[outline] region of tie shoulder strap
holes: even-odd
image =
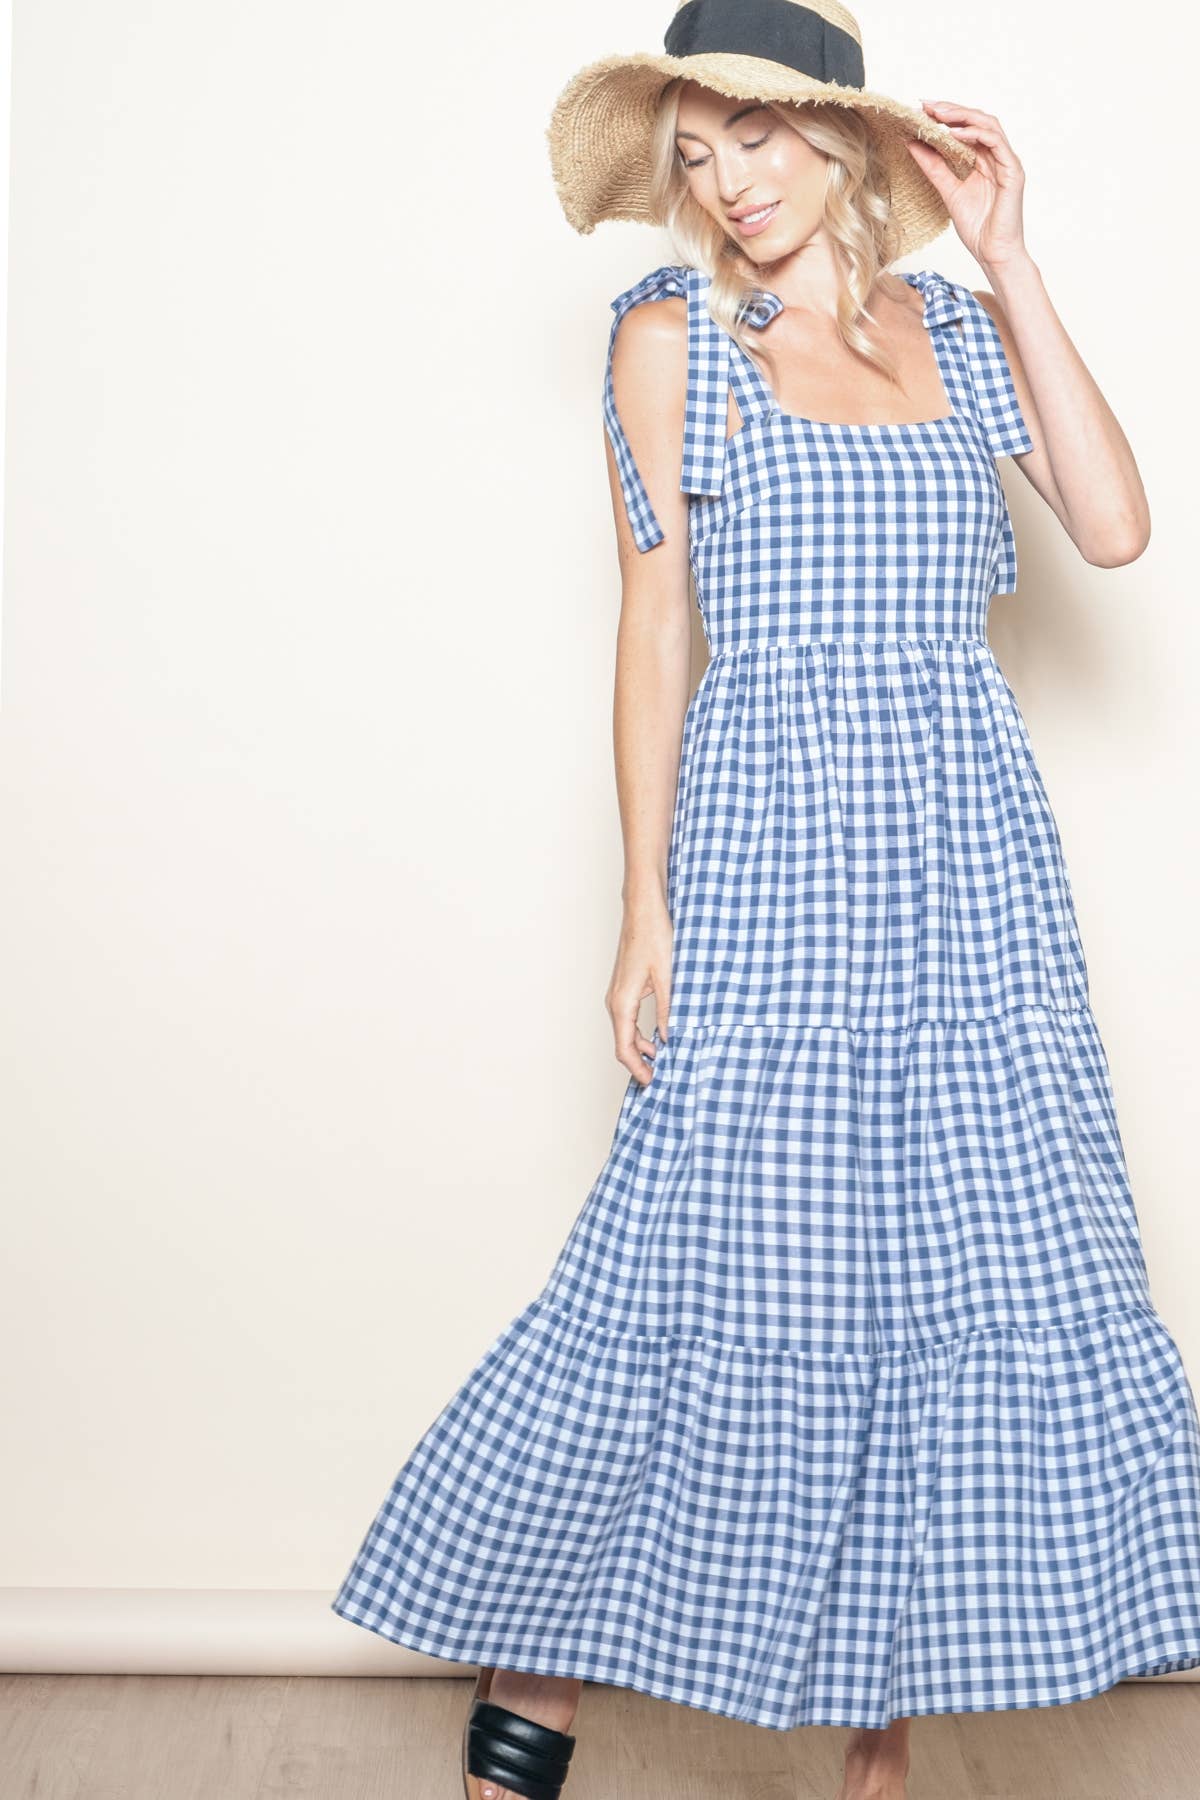
[[[915,277],[926,297],[926,323],[931,329],[946,328],[946,344],[953,346],[967,376],[970,407],[994,456],[1023,454],[1033,449],[1033,443],[1023,418],[1005,351],[997,327],[988,310],[965,284],[955,283],[928,269]]]
[[[1015,455],[1031,451],[1034,446],[1021,412],[1010,368],[996,324],[986,308],[965,285],[960,289],[965,308],[963,317],[967,352],[981,417],[989,443],[995,455]]]
[[[646,551],[662,541],[665,534],[656,516],[616,408],[612,377],[612,360],[618,326],[627,312],[639,303],[670,297],[682,297],[687,303],[687,389],[679,489],[690,494],[719,494],[723,482],[730,339],[709,315],[705,301],[708,276],[686,265],[664,265],[645,276],[610,302],[614,314],[608,342],[603,393],[603,415],[637,549]]]
[[[613,451],[628,516],[637,548],[644,552],[662,541],[665,534],[655,514],[616,408],[612,375],[612,363],[617,331],[621,321],[632,308],[641,303],[671,297],[687,298],[686,269],[680,266],[664,265],[650,272],[610,302],[613,313],[604,372],[603,413],[606,432]]]
[[[969,411],[993,457],[1025,453],[1034,447],[1022,415],[1007,358],[994,320],[970,289],[928,269],[909,277],[925,294],[925,324],[939,335],[934,339],[943,356],[943,372],[955,405]],[[1015,592],[1019,570],[1014,527],[1006,498],[1001,493],[1001,520],[990,590],[995,594]]]

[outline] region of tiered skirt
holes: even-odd
[[[892,1717],[1051,1705],[1091,1696],[1123,1677],[1200,1666],[1200,1419],[1176,1344],[1153,1304],[1060,841],[1017,704],[985,643],[932,639],[785,644],[713,658],[687,712],[670,862],[674,952],[668,1030],[645,1086],[630,1077],[607,1158],[540,1293],[499,1334],[403,1463],[331,1605],[341,1617],[436,1658],[603,1681],[779,1730],[807,1723],[883,1727]]]

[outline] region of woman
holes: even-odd
[[[818,1722],[851,1726],[840,1800],[903,1797],[911,1715],[1069,1703],[1131,1675],[1200,1666],[1200,1421],[1178,1351],[1152,1303],[1060,840],[1019,708],[985,640],[989,599],[1016,587],[1016,545],[994,459],[1010,453],[1091,564],[1133,561],[1150,535],[1146,498],[1126,438],[1059,321],[1022,237],[1022,167],[994,116],[951,101],[919,112],[865,90],[857,25],[835,0],[685,0],[658,56],[612,57],[583,71],[561,96],[549,134],[558,193],[573,226],[617,216],[669,223],[685,260],[655,269],[615,300],[603,405],[623,587],[615,723],[626,862],[624,927],[608,997],[619,1060],[631,1071],[610,1154],[541,1293],[501,1334],[400,1470],[333,1604],[340,1615],[412,1648],[481,1665],[463,1743],[468,1800],[557,1799],[568,1772],[581,1681],[600,1680],[777,1729]],[[991,285],[978,294],[931,271],[887,272],[950,221]],[[689,576],[693,576],[712,658],[689,704]],[[653,1037],[636,1021],[652,994]]]

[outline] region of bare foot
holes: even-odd
[[[583,1683],[581,1679],[520,1673],[496,1668],[481,1690],[484,1697],[538,1723],[563,1732],[569,1732],[575,1718]],[[525,1800],[516,1791],[469,1774],[466,1779],[470,1800]]]
[[[846,1748],[843,1781],[834,1800],[906,1800],[906,1782],[909,1766],[909,1719],[893,1719],[884,1730],[855,1730]]]

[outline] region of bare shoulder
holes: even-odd
[[[613,386],[618,390],[623,386],[645,394],[648,388],[658,400],[669,399],[677,392],[682,393],[687,374],[687,306],[683,297],[667,296],[661,299],[635,304],[623,316],[617,326],[612,353]]]

